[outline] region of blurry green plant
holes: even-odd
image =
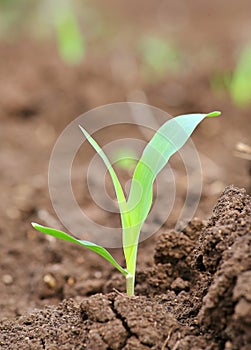
[[[64,6],[60,6],[55,9],[54,14],[54,23],[56,31],[57,36],[57,40],[60,54],[63,60],[70,64],[75,64],[81,62],[85,54],[85,45],[84,38],[80,30],[76,16],[73,8],[72,1],[64,2]]]
[[[122,148],[117,150],[111,154],[111,161],[119,168],[129,171],[135,167],[137,156],[135,152],[132,149],[128,148]]]
[[[181,62],[180,55],[176,47],[166,40],[156,36],[147,36],[142,39],[139,45],[139,48],[142,59],[142,72],[145,77],[149,79],[159,80],[165,75],[171,72],[177,71],[180,66]]]
[[[33,227],[40,232],[53,236],[57,238],[81,245],[95,252],[108,261],[124,275],[126,279],[126,288],[128,296],[134,295],[134,290],[137,254],[140,232],[152,205],[153,195],[153,184],[158,174],[166,164],[171,156],[183,146],[199,123],[205,118],[219,116],[221,112],[214,112],[207,114],[194,114],[182,115],[172,119],[163,124],[157,131],[145,148],[142,155],[135,168],[128,198],[127,200],[125,196],[124,191],[112,166],[106,155],[97,143],[92,137],[81,125],[80,128],[86,138],[100,156],[105,164],[111,176],[118,202],[120,212],[122,227],[123,249],[126,262],[126,268],[123,268],[111,255],[106,249],[91,242],[78,239],[62,231],[32,223]]]
[[[248,46],[243,49],[241,53],[235,69],[233,73],[232,79],[230,85],[230,93],[233,100],[236,105],[244,108],[251,104],[251,46]]]
[[[233,72],[222,72],[217,74],[213,76],[210,82],[212,90],[217,93],[221,93],[225,90],[229,93],[233,102],[237,107],[244,108],[248,107],[251,103],[251,46],[249,45],[244,47],[240,54],[235,68]]]
[[[10,38],[10,34],[17,35],[27,26],[31,33],[36,35],[42,28],[46,28],[47,37],[51,34],[49,30],[52,26],[55,31],[58,48],[61,58],[66,62],[70,64],[75,64],[80,62],[83,60],[86,50],[85,39],[80,29],[74,6],[75,2],[72,0],[67,0],[51,1],[45,0],[40,2],[36,2],[29,0],[0,0],[0,36]]]
[[[24,14],[24,8],[27,7],[27,0],[20,1],[16,0],[0,0],[0,37],[5,38],[8,32],[8,40],[10,40],[10,35],[16,24],[20,22],[21,18],[23,18]]]
[[[3,5],[1,4],[5,5],[8,4],[6,5],[16,3],[19,1],[17,0],[0,0],[0,5]]]

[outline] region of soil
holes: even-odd
[[[1,176],[0,187],[0,269],[0,349],[129,349],[164,349],[177,350],[186,349],[251,350],[251,220],[251,205],[249,195],[251,191],[250,162],[233,156],[235,144],[240,141],[250,144],[251,125],[250,120],[250,107],[243,109],[235,106],[226,92],[212,93],[210,78],[222,71],[232,69],[236,60],[236,52],[247,41],[250,30],[250,1],[203,2],[190,0],[185,4],[178,2],[149,1],[127,2],[108,0],[105,6],[97,0],[95,4],[103,11],[105,21],[113,25],[105,35],[91,45],[84,63],[73,67],[62,62],[53,43],[35,41],[28,36],[17,38],[11,42],[0,42],[0,142],[2,151],[0,155]],[[192,136],[201,157],[203,172],[203,191],[195,219],[179,232],[173,230],[186,195],[187,180],[179,158],[175,156],[171,163],[177,180],[176,199],[174,210],[157,234],[140,244],[136,282],[136,297],[128,298],[125,294],[124,279],[114,269],[93,253],[76,246],[48,238],[35,232],[29,223],[33,221],[63,229],[53,210],[48,193],[47,174],[50,154],[57,137],[69,122],[88,110],[103,104],[130,100],[149,103],[174,115],[199,111],[221,110],[223,114],[211,127],[211,121],[204,121]],[[136,71],[131,68],[140,63],[132,38],[136,39],[142,35],[156,32],[169,37],[186,53],[186,59],[181,70],[156,81],[147,81]],[[96,220],[108,225],[119,220],[117,216],[98,210],[89,194],[82,191],[83,169],[74,173],[73,185],[82,207]],[[113,139],[114,135],[109,130],[98,137],[101,144]],[[124,260],[120,249],[111,249],[111,253],[123,265]],[[132,130],[128,126],[121,133],[130,135]],[[120,171],[120,176],[127,178],[128,174]],[[118,39],[114,37],[115,31],[120,33]],[[110,32],[113,37],[109,43],[108,37]],[[98,185],[99,177],[92,179]],[[138,9],[143,16],[136,15]]]
[[[66,299],[56,307],[49,307],[22,316],[15,320],[3,321],[0,326],[0,339],[1,349],[9,349],[10,342],[13,349],[147,349],[231,349],[245,350],[250,349],[251,341],[251,197],[243,190],[229,185],[220,197],[209,220],[205,223],[197,219],[192,220],[182,232],[171,231],[160,235],[156,243],[153,266],[138,272],[136,286],[136,292],[141,296],[129,297],[118,291],[103,294],[99,293],[87,298]]]

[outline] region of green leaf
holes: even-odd
[[[233,74],[233,77],[230,86],[230,93],[233,100],[235,104],[239,107],[246,108],[251,102],[251,63],[250,65],[251,59],[251,46],[249,45],[242,50],[237,66]]]
[[[206,115],[206,117],[217,117],[221,115],[221,112],[219,111],[213,111],[215,112],[211,112]]]
[[[133,234],[127,234],[123,236],[123,243],[128,272],[129,270],[132,274],[135,267],[132,265],[135,264],[134,259],[137,249],[138,241],[140,230],[150,210],[152,203],[152,189],[154,181],[159,173],[166,164],[171,156],[183,146],[199,123],[206,117],[212,117],[220,115],[220,112],[213,112],[208,114],[194,114],[182,115],[172,119],[163,124],[144,149],[142,156],[135,169],[129,196],[127,203],[131,222],[131,229],[133,230]]]
[[[102,159],[108,170],[112,179],[113,184],[115,189],[115,192],[117,197],[120,210],[121,219],[122,223],[122,227],[129,227],[130,225],[130,218],[128,212],[128,210],[125,197],[124,192],[116,174],[109,160],[106,155],[98,144],[91,136],[83,127],[79,125],[79,127],[89,142]]]
[[[129,275],[128,274],[127,270],[121,267],[106,249],[91,242],[77,239],[69,235],[62,231],[47,227],[41,225],[36,223],[32,223],[32,226],[37,230],[48,235],[77,244],[81,245],[95,252],[99,255],[101,256],[108,261],[115,267],[125,276]]]
[[[58,41],[59,51],[61,56],[67,63],[71,64],[75,64],[81,62],[85,54],[85,44],[83,36],[81,32],[73,9],[71,3],[65,3],[62,7],[55,9],[55,27]]]
[[[111,156],[112,161],[113,159],[113,164],[117,165],[116,166],[116,167],[129,171],[134,168],[137,162],[137,156],[135,152],[132,149],[128,148],[123,148],[115,150]]]
[[[143,73],[150,75],[151,71],[155,72],[151,75],[151,79],[163,78],[163,77],[167,73],[175,71],[178,69],[181,63],[180,55],[176,47],[166,40],[160,37],[152,36],[147,36],[141,40],[140,45],[140,50],[142,54],[143,62]]]

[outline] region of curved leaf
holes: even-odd
[[[104,152],[98,144],[92,137],[83,127],[79,125],[79,127],[82,132],[85,136],[88,141],[99,155],[103,161],[107,168],[110,174],[115,190],[119,205],[122,224],[122,227],[130,227],[130,218],[128,214],[128,211],[125,197],[124,192],[116,174],[109,160]]]
[[[150,210],[152,203],[152,189],[155,178],[166,164],[171,156],[183,146],[199,123],[206,117],[212,117],[220,115],[220,112],[213,112],[208,114],[194,114],[182,115],[167,121],[161,126],[147,145],[144,150],[142,156],[135,169],[129,196],[127,203],[131,222],[131,227],[135,229],[133,234],[128,234],[123,236],[123,244],[124,246],[128,271],[132,273],[134,257],[137,250],[138,240],[140,230]],[[138,195],[140,192],[140,198]]]
[[[69,235],[62,231],[47,227],[41,225],[36,223],[32,223],[32,226],[37,230],[48,235],[64,240],[77,244],[81,245],[95,252],[99,255],[101,256],[108,261],[115,267],[125,276],[129,275],[128,274],[127,270],[121,267],[106,249],[91,242],[77,239]]]

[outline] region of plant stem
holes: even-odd
[[[126,287],[127,295],[130,296],[134,296],[134,287],[135,279],[135,275],[129,274],[126,277]]]

